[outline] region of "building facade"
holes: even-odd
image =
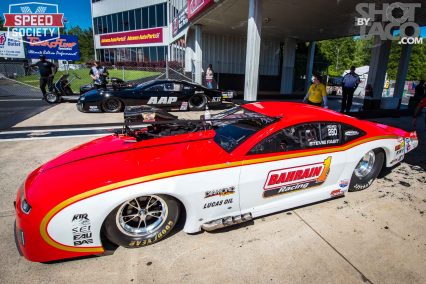
[[[103,62],[115,63],[120,62],[160,62],[166,59],[169,40],[168,15],[168,10],[167,1],[163,0],[133,0],[129,1],[105,0],[92,0],[92,8],[93,28],[95,43],[96,55],[97,59]]]

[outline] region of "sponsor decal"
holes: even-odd
[[[92,111],[98,111],[99,110],[98,106],[89,106],[89,110]]]
[[[318,163],[288,168],[276,170],[269,172],[264,188],[263,197],[270,197],[276,195],[288,193],[294,191],[302,190],[322,184],[327,178],[330,168],[332,157],[330,156],[322,162]]]
[[[188,0],[187,7],[188,5],[188,11],[187,16],[189,20],[191,20],[202,12],[206,9],[213,4],[214,4],[214,0]]]
[[[221,97],[212,97],[212,100],[210,101],[215,102],[220,102],[221,101]]]
[[[148,104],[171,104],[175,102],[177,102],[177,97],[150,97],[150,98],[147,103]]]
[[[409,150],[410,152],[412,148],[410,147],[412,147],[411,144],[411,139],[409,138],[405,138],[405,153],[409,152]]]
[[[333,190],[330,194],[331,197],[336,197],[344,195],[344,191],[343,191],[339,189],[335,190]]]
[[[223,205],[232,204],[233,202],[233,198],[229,198],[229,199],[220,200],[206,203],[204,204],[203,209],[206,209]]]
[[[161,239],[172,229],[174,223],[172,222],[174,221],[169,221],[165,227],[153,237],[144,240],[138,241],[131,241],[129,244],[130,247],[135,247],[146,246],[152,244]]]
[[[87,213],[83,213],[85,214],[77,214],[73,216],[72,221],[72,230],[74,246],[78,246],[83,245],[92,244],[93,242],[91,227],[91,223]]]
[[[0,32],[0,57],[9,58],[25,58],[24,44],[23,43],[21,38],[18,39],[9,37],[7,32]]]
[[[46,37],[29,36],[25,38],[28,43],[27,47],[27,52],[28,58],[39,58],[40,55],[45,55],[48,59],[63,60],[80,60],[80,53],[78,43],[78,37],[71,35],[62,35],[54,40],[46,41]]]
[[[60,37],[60,28],[64,27],[63,22],[64,13],[59,13],[58,5],[54,4],[34,2],[28,2],[26,3],[13,4],[9,5],[9,13],[4,13],[5,22],[3,26],[8,28],[8,36],[17,40],[29,43],[24,37],[44,37],[43,41],[50,41]]]
[[[359,135],[359,131],[353,130],[347,130],[349,131],[345,131],[344,134],[346,136],[355,136]]]
[[[391,166],[392,165],[402,161],[404,158],[405,157],[404,154],[400,156],[395,158],[395,159],[390,162]]]
[[[138,30],[136,31],[107,34],[100,35],[100,45],[103,46],[126,45],[135,44],[162,43],[163,41],[163,28],[154,28],[152,29]]]
[[[399,155],[403,155],[405,151],[405,148],[401,148],[403,149],[398,149],[400,150],[396,151],[396,155],[399,156]]]
[[[405,149],[405,142],[403,138],[399,138],[401,139],[398,139],[398,143],[400,143],[396,146],[395,147],[395,151],[397,151],[401,149]]]
[[[188,102],[182,102],[180,108],[181,111],[184,111],[188,109]]]
[[[341,180],[339,183],[339,187],[344,188],[348,186],[349,184],[349,180]]]
[[[317,141],[313,141],[309,142],[309,146],[317,146],[328,145],[332,145],[339,144],[340,140],[338,139],[328,139],[330,140]]]
[[[231,195],[235,193],[235,187],[233,186],[224,188],[219,189],[211,190],[205,192],[205,197],[203,198],[208,198],[218,196],[226,196]]]

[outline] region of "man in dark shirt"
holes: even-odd
[[[49,88],[49,91],[52,91],[52,85],[54,74],[56,73],[57,69],[56,65],[49,61],[47,61],[45,56],[44,55],[40,55],[40,61],[34,64],[30,65],[30,67],[38,67],[39,72],[40,76],[40,88],[43,94],[43,100],[45,100],[47,91],[46,90],[46,84]]]
[[[346,74],[343,78],[342,87],[342,98],[341,113],[348,112],[350,112],[351,107],[354,93],[360,82],[359,76],[355,73],[356,67],[351,65],[350,72]]]
[[[93,66],[90,70],[89,74],[93,80],[93,83],[96,89],[100,89],[101,88],[105,89],[107,84],[107,78],[109,75],[108,71],[107,71],[106,67],[102,66],[102,64],[98,61],[93,61]]]

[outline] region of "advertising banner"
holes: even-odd
[[[173,20],[172,25],[172,36],[174,37],[187,27],[189,23],[187,13],[187,9],[183,9]]]
[[[8,33],[6,32],[0,32],[0,57],[7,58],[25,58],[24,45],[22,41],[23,40],[19,38],[17,39],[8,37]]]
[[[39,37],[31,36],[26,37],[26,42],[28,42],[27,49],[27,54],[28,58],[36,58],[38,59],[40,55],[45,55],[47,59],[68,60],[80,60],[80,54],[78,44],[78,37],[73,35],[61,35],[60,37],[52,41],[46,41],[43,36]]]
[[[163,28],[154,28],[152,29],[138,30],[136,31],[124,32],[100,35],[100,45],[103,46],[128,45],[135,44],[163,43]]]
[[[209,7],[213,4],[214,4],[214,0],[188,0],[188,5],[187,3],[188,9],[188,19],[191,20],[201,13],[203,11]]]
[[[26,41],[26,38],[35,36],[42,37],[44,41],[53,41],[60,37],[60,28],[63,27],[64,15],[63,13],[59,13],[58,5],[54,4],[37,2],[27,2],[23,3],[9,4],[9,12],[4,14],[5,21],[4,26],[8,28],[8,36],[17,40]]]

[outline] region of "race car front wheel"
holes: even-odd
[[[109,214],[104,223],[103,229],[106,237],[112,242],[118,245],[129,248],[135,248],[150,245],[164,239],[172,230],[178,220],[179,212],[179,205],[178,201],[168,196],[162,195],[148,195],[135,198],[127,201],[117,207]]]
[[[188,100],[188,104],[189,110],[204,110],[206,106],[208,101],[207,97],[203,94],[195,94]]]
[[[57,93],[53,92],[48,92],[45,97],[46,102],[50,103],[48,104],[53,104],[59,102],[59,95]]]
[[[354,170],[349,187],[349,191],[358,191],[363,190],[369,187],[377,176],[378,176],[382,168],[384,161],[384,152],[379,149],[375,149],[367,152],[360,160]]]
[[[115,98],[113,98],[106,100],[102,105],[103,112],[104,111],[108,113],[115,113],[121,111],[123,105],[121,101]]]

